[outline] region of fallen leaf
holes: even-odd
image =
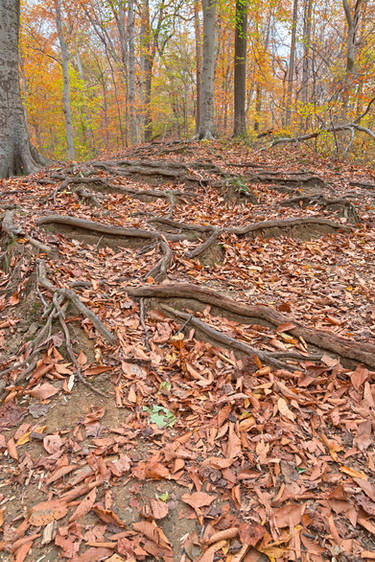
[[[48,501],[42,502],[32,507],[29,513],[29,521],[31,525],[39,527],[40,526],[44,526],[54,520],[58,520],[62,518],[67,514],[68,508],[65,502],[61,500],[52,500]]]
[[[27,393],[31,395],[31,396],[40,400],[45,400],[53,396],[59,392],[60,391],[56,387],[49,383],[45,383],[40,385],[31,390],[25,391],[25,393]]]
[[[108,510],[97,504],[92,509],[100,519],[106,523],[125,528],[128,525],[122,521],[120,519],[113,511],[108,509]]]
[[[286,401],[284,398],[280,397],[277,403],[280,414],[286,417],[290,420],[295,422],[295,416],[291,411],[288,406]]]
[[[250,522],[252,523],[245,522],[241,522],[239,526],[239,535],[240,541],[244,544],[254,547],[262,539],[265,534],[265,527],[256,522]]]
[[[96,488],[94,488],[81,502],[77,507],[76,509],[69,519],[69,522],[75,521],[86,515],[91,509],[93,506],[95,502],[96,496]]]
[[[162,519],[167,516],[168,512],[168,504],[165,502],[159,500],[151,499],[150,502],[151,507],[153,516],[156,519]]]
[[[198,509],[202,507],[210,505],[216,498],[218,496],[213,496],[203,492],[196,492],[192,494],[185,494],[181,496],[182,501],[186,503],[195,509]]]
[[[282,528],[288,527],[291,525],[295,526],[301,523],[302,511],[303,506],[299,504],[288,504],[286,505],[274,510],[274,514],[275,520],[277,527]]]

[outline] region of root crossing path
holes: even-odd
[[[118,157],[51,168],[28,178],[3,181],[0,187],[0,448],[4,455],[4,493],[14,499],[5,504],[0,556],[36,560],[47,553],[47,559],[100,560],[241,560],[284,559],[321,560],[340,554],[359,560],[375,549],[375,488],[371,483],[375,470],[375,459],[371,451],[375,388],[375,283],[374,254],[375,226],[370,175],[363,169],[329,163],[289,147],[272,154],[254,154],[235,144],[174,142],[141,146]]]

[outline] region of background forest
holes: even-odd
[[[188,138],[195,134],[202,79],[203,23],[201,0],[25,0],[22,12],[21,63],[21,80],[28,122],[33,143],[50,157],[84,159],[104,151],[114,151],[149,139]],[[369,112],[358,122],[373,97],[375,63],[374,44],[374,2],[370,0],[343,1],[329,0],[240,0],[205,2],[214,6],[217,30],[214,99],[214,135],[219,136],[233,135],[235,32],[238,27],[238,13],[247,14],[247,26],[240,26],[239,38],[245,39],[246,59],[246,96],[245,103],[247,138],[251,143],[259,135],[274,138],[308,134],[327,129],[315,139],[315,147],[329,153],[336,151],[363,156],[373,139],[372,130],[374,116]],[[341,124],[351,123],[342,131]]]

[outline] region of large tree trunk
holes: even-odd
[[[198,135],[200,120],[201,93],[202,58],[201,31],[200,19],[199,14],[199,0],[194,0],[194,24],[195,34],[196,68],[196,103],[195,126],[196,132]]]
[[[150,18],[150,13],[149,0],[142,0],[141,34],[140,33],[141,41],[142,67],[143,73],[143,89],[142,96],[144,119],[143,117],[144,135],[144,140],[149,142],[152,138],[152,125],[151,102],[152,80],[153,55],[152,34]]]
[[[286,100],[286,104],[285,123],[287,127],[290,125],[291,119],[291,110],[294,78],[295,66],[296,42],[297,23],[298,9],[298,0],[293,0],[293,13],[292,30],[290,52],[287,85]]]
[[[34,173],[40,166],[46,165],[46,161],[42,158],[32,146],[29,140],[21,99],[19,79],[18,50],[20,4],[19,0],[0,0],[0,7],[0,179],[13,175]]]
[[[348,27],[347,43],[346,48],[346,67],[343,94],[343,117],[345,118],[348,109],[349,97],[349,92],[353,85],[352,83],[355,67],[355,52],[356,36],[358,28],[362,0],[356,0],[353,13],[347,0],[343,0],[343,6]]]
[[[208,139],[213,138],[214,118],[214,89],[215,67],[216,33],[216,20],[217,0],[202,0],[203,16],[203,62],[201,88],[200,122],[198,135],[200,139]]]
[[[235,42],[234,67],[234,129],[233,134],[235,137],[246,136],[246,61],[247,47],[247,16],[248,0],[236,0]]]
[[[61,53],[61,59],[63,78],[63,100],[66,134],[68,158],[74,161],[75,157],[75,153],[73,135],[72,119],[71,115],[70,94],[69,64],[68,51],[63,32],[60,0],[54,0],[55,10],[55,17],[57,33],[59,41]]]
[[[129,68],[128,95],[130,119],[130,143],[135,145],[138,141],[137,120],[136,107],[136,93],[135,95],[136,87],[136,61],[135,56],[134,33],[135,20],[134,15],[134,0],[128,0],[128,22],[127,27],[129,51]]]
[[[309,89],[310,67],[310,52],[311,42],[312,12],[312,8],[313,0],[305,0],[304,13],[303,41],[303,53],[302,76],[301,99],[304,104],[308,103],[309,99]]]

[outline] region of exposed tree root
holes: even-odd
[[[280,186],[293,187],[304,187],[321,188],[326,186],[325,182],[318,176],[310,173],[300,172],[285,172],[285,173],[278,171],[268,171],[264,173],[251,174],[248,177],[251,181],[268,184],[276,184]]]
[[[81,236],[85,238],[91,235],[96,237],[101,236],[100,242],[103,244],[113,243],[118,246],[124,245],[130,247],[144,246],[145,242],[151,240],[159,243],[163,256],[145,277],[152,277],[158,281],[162,280],[167,274],[167,272],[172,262],[172,252],[168,244],[165,236],[157,232],[138,229],[127,229],[69,216],[51,215],[37,220],[36,224],[40,226],[49,225],[55,228],[56,224],[59,230],[77,238]],[[168,238],[175,240],[179,240],[184,237],[173,235]]]
[[[199,319],[188,313],[183,312],[167,305],[161,305],[161,310],[172,316],[186,321],[200,332],[211,341],[252,357],[256,356],[262,363],[266,364],[278,369],[288,369],[293,371],[297,369],[296,365],[285,362],[289,359],[294,359],[305,360],[310,358],[299,354],[279,353],[272,354],[252,347],[245,343],[237,340],[215,329]]]
[[[188,306],[203,304],[212,306],[216,312],[228,314],[232,318],[247,324],[260,323],[273,327],[277,327],[283,324],[294,324],[294,327],[287,331],[294,336],[300,338],[322,350],[328,351],[344,359],[352,360],[375,369],[375,345],[356,342],[328,332],[305,327],[291,318],[265,305],[247,305],[236,302],[216,292],[190,284],[169,284],[163,285],[136,287],[127,287],[121,288],[130,296],[136,298],[151,298],[160,299],[164,302],[168,299],[180,299],[187,302]]]
[[[169,215],[172,216],[176,203],[179,198],[189,198],[193,194],[175,190],[168,190],[164,191],[158,190],[137,190],[137,189],[112,183],[107,179],[100,176],[92,176],[90,177],[67,177],[46,197],[46,202],[53,199],[54,203],[57,203],[56,197],[58,193],[64,190],[70,185],[75,184],[79,186],[76,190],[76,193],[82,193],[82,186],[84,185],[89,189],[97,191],[113,193],[118,193],[131,196],[137,199],[147,201],[151,199],[168,199],[170,203]],[[62,179],[60,175],[57,178]]]
[[[219,237],[222,231],[220,229],[216,228],[214,229],[213,229],[212,233],[208,239],[196,248],[190,252],[186,252],[186,257],[190,258],[188,259],[193,259],[201,255],[206,251],[213,245],[216,244]]]
[[[321,207],[334,210],[339,210],[342,216],[354,223],[359,222],[359,217],[355,207],[348,199],[342,198],[337,198],[331,199],[320,193],[315,195],[302,195],[288,199],[280,203],[281,206],[292,207],[304,206],[319,204]]]
[[[10,237],[10,239],[21,236],[25,239],[39,251],[46,253],[52,253],[52,248],[46,245],[32,237],[27,236],[19,225],[14,224],[14,210],[6,211],[3,217],[1,225],[1,230]]]
[[[95,393],[103,397],[107,398],[107,394],[98,389],[83,377],[80,366],[77,360],[72,348],[70,335],[68,327],[65,321],[65,315],[57,300],[55,292],[53,299],[53,301],[56,309],[58,313],[57,315],[63,330],[65,338],[65,346],[72,364],[76,367],[76,373],[80,382],[81,382]]]
[[[308,239],[326,233],[334,232],[338,230],[345,231],[350,230],[349,227],[322,217],[304,217],[288,219],[282,219],[271,221],[264,221],[240,227],[218,227],[211,225],[196,225],[189,223],[183,223],[160,217],[154,217],[147,222],[151,223],[155,223],[166,227],[180,233],[195,233],[194,238],[196,238],[200,235],[210,235],[203,243],[193,250],[186,253],[186,257],[191,259],[200,256],[207,250],[216,243],[219,237],[224,233],[233,234],[239,237],[252,237],[260,236],[265,238],[283,235],[304,239]],[[172,234],[166,233],[166,237],[170,237]],[[192,237],[187,234],[187,238]]]
[[[349,184],[350,186],[364,188],[362,189],[367,189],[371,191],[375,191],[375,184],[371,184],[367,182],[363,181],[350,181]]]
[[[62,296],[70,301],[78,311],[86,317],[109,344],[113,344],[115,342],[115,338],[112,333],[108,330],[100,320],[90,309],[85,306],[74,291],[66,288],[62,289],[55,286],[48,280],[44,261],[39,259],[37,262],[37,271],[39,284],[46,289],[52,292]]]
[[[258,236],[271,237],[284,234],[284,231],[290,231],[292,236],[294,230],[298,230],[300,234],[304,233],[303,238],[309,238],[315,235],[325,232],[333,232],[337,230],[347,231],[351,230],[349,227],[322,217],[299,217],[295,218],[264,221],[240,227],[231,227],[223,229],[225,232],[232,233],[238,236]],[[297,233],[296,237],[300,237]]]

